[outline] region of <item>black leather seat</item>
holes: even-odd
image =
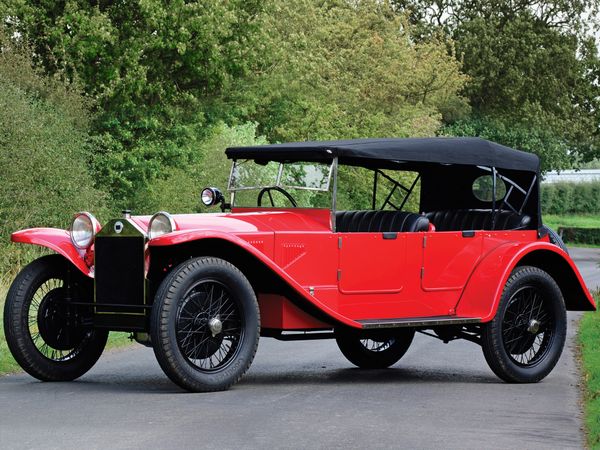
[[[508,210],[496,211],[496,220],[495,227],[492,226],[493,215],[491,209],[465,209],[461,210],[445,210],[428,212],[426,215],[436,228],[436,231],[484,230],[511,230],[526,229],[532,220],[528,215],[520,214]]]
[[[427,217],[413,213],[398,211],[385,211],[361,210],[359,211],[340,211],[336,212],[336,228],[338,232],[406,232],[427,231],[429,228],[429,221]]]

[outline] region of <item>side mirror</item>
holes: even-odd
[[[207,187],[202,190],[201,195],[201,200],[204,205],[208,207],[213,206],[220,203],[223,211],[230,206],[225,203],[225,199],[223,195],[220,190],[214,187]]]

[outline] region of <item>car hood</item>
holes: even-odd
[[[329,210],[300,209],[296,210],[264,211],[252,211],[225,213],[180,214],[172,215],[178,231],[205,230],[212,230],[233,233],[253,233],[257,232],[294,231],[314,232],[331,230]],[[143,229],[147,229],[151,216],[133,216],[132,220]]]

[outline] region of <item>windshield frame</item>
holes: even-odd
[[[334,161],[333,160],[327,163],[323,162],[310,162],[311,164],[328,165],[329,169],[327,174],[326,185],[320,188],[314,187],[301,186],[286,184],[282,184],[281,182],[285,164],[292,164],[306,162],[304,161],[298,161],[278,162],[279,165],[276,178],[274,184],[250,186],[236,187],[232,186],[236,165],[244,163],[253,163],[259,165],[251,159],[236,160],[233,160],[231,168],[227,187],[227,191],[233,194],[238,191],[261,190],[259,189],[278,187],[282,188],[302,190],[322,192],[328,192],[331,186],[332,176],[334,173]]]

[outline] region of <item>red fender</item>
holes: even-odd
[[[31,228],[12,233],[11,240],[16,243],[32,244],[48,248],[62,255],[80,270],[84,274],[89,277],[93,277],[93,272],[84,261],[85,252],[80,252],[73,244],[70,238],[70,234],[67,230],[52,228]]]
[[[255,257],[273,271],[302,297],[329,316],[337,321],[354,328],[362,328],[362,325],[340,314],[311,295],[299,284],[266,255],[238,236],[227,233],[211,230],[197,230],[187,231],[183,230],[166,234],[155,238],[149,241],[149,246],[154,247],[176,245],[208,238],[224,240],[237,245]]]
[[[480,317],[483,322],[492,320],[497,310],[504,287],[513,269],[521,263],[525,265],[535,265],[550,273],[555,278],[561,277],[569,284],[571,288],[566,287],[564,283],[560,283],[568,310],[596,310],[596,304],[572,259],[561,249],[555,245],[541,241],[533,243],[505,243],[495,248],[482,259],[474,269],[464,290],[457,304],[456,311],[457,316],[474,317]]]

